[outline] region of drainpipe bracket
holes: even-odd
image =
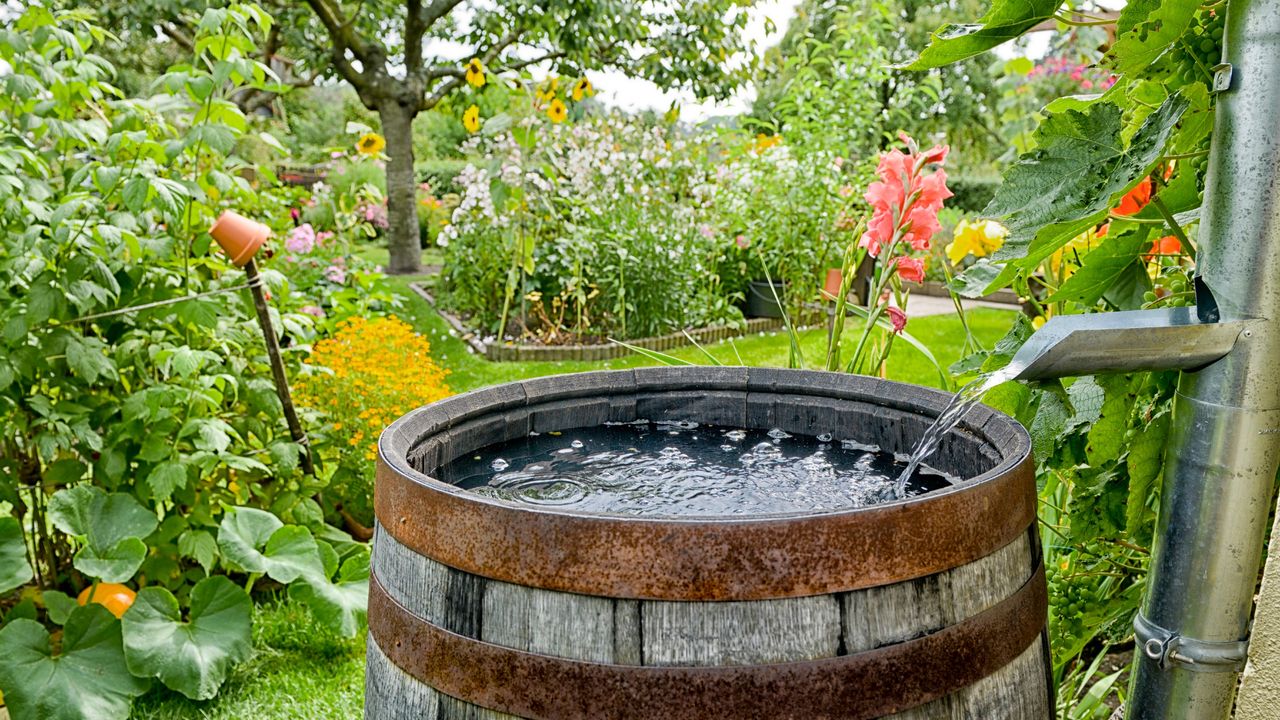
[[[1218,93],[1230,91],[1233,77],[1233,66],[1229,63],[1222,63],[1211,68],[1213,76],[1211,92]]]
[[[1207,641],[1183,636],[1173,631],[1156,625],[1139,612],[1134,618],[1134,625],[1136,644],[1140,652],[1158,665],[1163,671],[1179,667],[1196,672],[1213,673],[1224,672],[1237,673],[1243,670],[1247,659],[1248,639],[1224,642]]]

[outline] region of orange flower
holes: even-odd
[[[1114,211],[1117,215],[1127,216],[1135,214],[1145,207],[1150,201],[1152,193],[1152,183],[1149,177],[1145,177],[1142,181],[1125,195]]]
[[[1144,256],[1144,261],[1149,262],[1158,256],[1169,256],[1180,255],[1182,251],[1181,243],[1177,237],[1173,236],[1164,236],[1153,243],[1150,252]]]

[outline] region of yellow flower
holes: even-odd
[[[669,124],[673,124],[679,120],[681,108],[678,103],[673,102],[666,113],[664,115],[664,121]]]
[[[376,133],[366,133],[360,137],[357,143],[357,149],[359,153],[367,155],[375,155],[379,153],[384,149],[386,144],[384,138],[380,135]]]
[[[471,85],[478,88],[486,84],[486,75],[484,66],[479,59],[474,58],[469,61],[466,71],[466,81]]]
[[[761,153],[774,146],[780,143],[782,139],[780,135],[766,135],[761,133],[756,135],[754,146],[755,152]]]
[[[559,98],[552,100],[547,110],[548,117],[555,123],[559,123],[565,120],[567,116],[567,109],[564,103],[558,99]]]
[[[1007,229],[999,223],[988,220],[979,220],[975,221],[963,220],[955,228],[952,242],[946,246],[946,255],[953,265],[958,264],[970,254],[977,258],[985,257],[995,252],[1001,248],[1008,233]]]
[[[589,97],[594,95],[593,87],[588,78],[584,76],[576,82],[572,90],[572,97],[575,102],[579,102],[585,97]]]
[[[472,105],[463,112],[463,124],[469,133],[476,133],[480,128],[480,119],[479,115],[480,111],[477,105]]]
[[[555,77],[551,77],[546,80],[539,88],[537,92],[537,97],[543,102],[549,102],[555,99],[557,95],[559,84],[559,78]]]

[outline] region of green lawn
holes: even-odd
[[[237,668],[216,700],[195,703],[161,687],[137,701],[135,717],[144,720],[174,720],[178,718],[199,718],[203,720],[295,720],[355,718],[362,714],[364,670],[364,637],[347,641],[317,629],[304,607],[285,601],[260,602],[254,627],[255,651],[253,659]],[[632,367],[657,364],[648,358],[633,356],[602,362],[493,363],[470,352],[464,341],[450,335],[450,327],[419,297],[408,290],[408,278],[396,278],[392,280],[407,301],[402,315],[431,340],[433,356],[452,372],[448,382],[455,392],[523,378],[596,369]],[[776,333],[707,346],[707,350],[725,363],[754,365],[787,366],[788,346],[786,334]],[[944,367],[959,358],[963,341],[962,325],[954,315],[912,318],[907,330],[929,348]],[[889,368],[890,378],[934,386],[941,385],[935,368],[916,350],[898,341],[894,349]],[[1013,311],[978,309],[967,314],[972,331],[989,348],[1010,326]],[[825,348],[825,329],[803,331],[802,349],[807,359],[815,363]],[[670,354],[695,363],[707,362],[700,350],[691,347],[674,351]]]

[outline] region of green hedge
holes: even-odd
[[[440,196],[447,193],[457,192],[458,188],[454,184],[454,179],[468,163],[464,160],[450,159],[424,160],[415,164],[415,175],[418,182],[425,182],[430,184],[435,195]]]
[[[947,186],[955,196],[946,203],[950,207],[968,213],[981,213],[994,196],[1001,183],[999,177],[973,177],[957,176],[948,178]]]

